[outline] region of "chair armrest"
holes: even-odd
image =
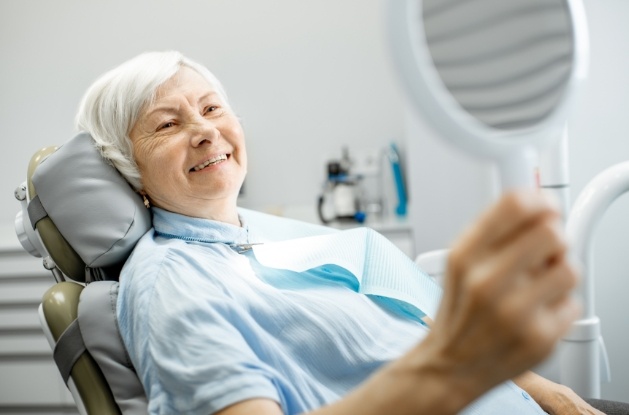
[[[439,250],[430,251],[420,254],[416,257],[415,262],[419,267],[436,281],[439,285],[443,286],[443,279],[445,274],[447,257],[449,252],[448,248]]]

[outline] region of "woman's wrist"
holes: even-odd
[[[389,379],[384,384],[391,383],[393,387],[400,396],[396,397],[399,402],[405,401],[412,413],[447,414],[457,414],[486,390],[481,384],[478,373],[466,373],[465,369],[442,350],[434,339],[428,336],[424,341],[400,359],[387,366],[380,375]]]
[[[449,405],[455,413],[459,413],[464,408],[494,385],[483,386],[487,383],[483,378],[483,374],[477,372],[470,367],[470,362],[462,362],[456,359],[456,355],[440,346],[438,341],[429,336],[428,341],[419,346],[426,346],[427,350],[422,350],[423,368],[418,368],[418,371],[435,380],[436,384],[434,388],[443,387],[443,394]],[[435,346],[431,344],[435,340]]]
[[[463,383],[457,378],[455,373],[442,364],[434,364],[438,359],[430,359],[428,352],[425,358],[421,356],[423,351],[417,346],[407,355],[383,367],[375,373],[358,388],[335,403],[313,411],[311,415],[328,415],[351,414],[373,415],[387,413],[393,413],[397,415],[413,415],[420,414],[443,415],[454,415],[458,413],[475,398],[471,392],[467,392],[461,387]]]

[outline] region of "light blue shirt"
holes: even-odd
[[[400,356],[424,338],[428,331],[420,322],[389,307],[386,299],[370,297],[357,293],[351,277],[341,268],[329,264],[300,273],[261,266],[251,251],[241,252],[243,245],[277,239],[326,233],[327,229],[241,210],[242,227],[179,215],[154,208],[153,229],[141,239],[122,271],[118,308],[118,316],[121,334],[149,399],[150,414],[211,414],[240,401],[253,398],[267,398],[277,401],[287,415],[309,411],[342,398],[382,365]],[[506,382],[466,409],[465,414],[545,414],[530,397],[510,382]],[[277,232],[278,227],[287,228],[282,234]]]

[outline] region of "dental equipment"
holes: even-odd
[[[578,292],[583,301],[583,316],[573,324],[573,330],[563,339],[560,367],[561,380],[566,379],[566,384],[582,395],[600,398],[600,381],[611,381],[609,362],[605,346],[600,331],[600,320],[595,313],[594,295],[593,238],[600,220],[612,203],[629,190],[629,162],[623,162],[608,168],[593,178],[578,196],[568,218],[567,227],[567,234],[574,253],[581,261],[583,280]],[[570,364],[570,362],[582,362],[581,365]]]

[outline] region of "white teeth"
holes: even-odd
[[[224,161],[227,159],[227,155],[223,154],[220,155],[210,159],[203,163],[192,168],[196,171],[198,171],[210,165],[216,164],[220,162]]]

